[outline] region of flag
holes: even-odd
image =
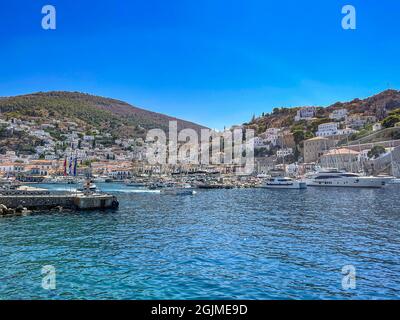
[[[64,166],[63,164],[64,170],[64,176],[68,175],[67,174],[66,168],[67,164],[67,159],[65,156],[64,162]]]
[[[74,166],[73,175],[76,176],[77,174],[77,168],[78,162],[77,161],[77,157],[75,157]]]
[[[73,162],[72,155],[69,160],[69,175],[72,175],[72,160]]]

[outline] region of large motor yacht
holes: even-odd
[[[355,187],[376,188],[380,188],[386,185],[392,178],[388,177],[384,177],[366,176],[359,174],[355,173],[351,173],[344,171],[336,169],[324,169],[315,173],[308,175],[307,180],[307,186],[326,187]]]
[[[306,189],[307,187],[306,182],[300,181],[295,180],[288,177],[275,177],[267,179],[262,185],[262,188],[277,189]]]

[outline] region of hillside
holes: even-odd
[[[387,90],[380,93],[365,99],[355,99],[349,102],[338,102],[326,108],[326,112],[331,112],[335,109],[345,108],[351,113],[362,113],[366,115],[374,115],[381,119],[385,117],[389,111],[400,108],[400,91],[394,90]]]
[[[14,118],[25,120],[34,120],[39,123],[44,123],[50,120],[58,120],[62,122],[74,122],[86,130],[98,129],[103,132],[112,134],[115,137],[123,138],[132,137],[143,137],[148,129],[157,128],[167,130],[169,121],[177,121],[179,130],[183,128],[191,128],[197,131],[204,127],[197,124],[154,112],[138,108],[122,101],[77,92],[73,92],[53,91],[55,92],[42,92],[12,97],[4,97],[0,98],[0,112],[3,118],[9,119]]]
[[[313,132],[319,124],[330,121],[328,117],[331,112],[336,109],[340,109],[344,108],[348,110],[349,114],[355,114],[372,115],[376,116],[378,120],[381,120],[387,116],[390,111],[400,108],[400,91],[394,90],[386,90],[376,95],[363,99],[355,99],[349,102],[338,102],[326,107],[317,106],[316,120],[308,123],[301,122],[295,123],[294,118],[297,112],[302,107],[295,107],[289,108],[285,107],[279,108],[274,108],[271,113],[264,113],[258,117],[254,117],[250,122],[243,124],[246,126],[255,129],[257,133],[263,133],[267,128],[276,127],[283,127],[292,128],[304,125],[305,131]]]
[[[349,116],[357,115],[357,118],[367,116],[374,116],[378,122],[380,122],[383,128],[390,128],[400,122],[400,91],[394,90],[387,90],[365,99],[355,99],[349,102],[337,102],[327,107],[315,106],[316,110],[314,118],[295,122],[295,117],[298,110],[303,107],[288,107],[275,108],[269,113],[262,113],[259,117],[254,116],[249,123],[243,123],[244,127],[254,129],[257,135],[261,135],[269,128],[283,128],[285,132],[282,145],[289,146],[294,149],[294,160],[298,160],[303,151],[304,141],[315,136],[320,124],[326,123],[334,121],[329,116],[335,110],[342,109],[346,109]],[[370,136],[373,132],[373,127],[371,122],[367,122],[363,127],[359,128],[357,132],[353,133],[344,139],[341,143],[346,143]],[[388,135],[381,136],[381,139],[399,139],[399,134],[398,130],[381,130]],[[261,149],[256,149],[256,156],[263,156],[265,150]],[[338,125],[343,129],[348,125],[342,120]],[[269,153],[274,150],[270,149]]]

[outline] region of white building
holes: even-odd
[[[371,150],[369,149],[363,149],[365,150],[361,150],[359,153],[358,157],[358,161],[369,160],[368,153]]]
[[[261,135],[264,139],[265,142],[271,144],[272,146],[276,146],[278,144],[279,138],[279,134],[281,130],[280,128],[269,128]]]
[[[318,131],[316,132],[316,136],[321,137],[335,136],[338,135],[338,136],[343,135],[350,135],[354,133],[357,133],[358,131],[351,128],[338,129],[338,123],[334,122],[330,122],[332,123],[327,123],[319,125],[318,127]]]
[[[289,155],[292,155],[293,153],[293,149],[291,148],[284,148],[277,151],[277,156],[280,157],[285,157]]]
[[[336,120],[338,121],[346,118],[348,112],[347,109],[337,109],[339,110],[334,110],[329,116],[330,119]]]
[[[281,128],[269,128],[265,131],[265,135],[278,135],[278,134],[281,130]]]
[[[52,154],[46,154],[45,156],[45,160],[55,160],[59,158],[55,153],[50,153]]]
[[[263,138],[259,137],[254,137],[253,142],[254,140],[254,146],[255,148],[259,148],[266,147],[267,143],[266,142]]]
[[[50,134],[49,133],[44,131],[44,130],[39,129],[37,130],[32,130],[30,133],[31,135],[40,138],[38,139],[50,138]]]
[[[90,135],[85,135],[83,138],[84,141],[89,142],[93,141],[95,139],[94,136]]]
[[[350,135],[358,132],[357,130],[350,128],[346,128],[344,129],[340,129],[337,131],[337,135]]]
[[[382,127],[381,123],[378,122],[372,125],[374,126],[372,128],[374,132],[377,131],[381,130],[382,128]]]
[[[346,118],[346,125],[351,128],[356,129],[362,128],[365,124],[374,123],[377,121],[377,120],[375,116],[365,116],[361,114],[353,114],[355,115],[351,115]]]
[[[304,107],[298,110],[294,120],[296,121],[305,120],[310,120],[315,117],[316,113],[316,107]]]
[[[318,126],[318,131],[316,132],[316,136],[320,137],[333,136],[338,134],[338,123],[332,122],[328,123],[325,123]]]

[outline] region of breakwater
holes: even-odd
[[[16,208],[21,206],[25,208],[33,210],[50,209],[58,207],[75,210],[104,209],[113,208],[117,208],[119,204],[117,199],[115,196],[107,194],[86,194],[82,193],[78,194],[65,193],[61,194],[52,194],[48,193],[42,194],[30,194],[25,193],[21,194],[16,192],[17,193],[12,193],[0,194],[0,204],[2,204],[9,208]]]

